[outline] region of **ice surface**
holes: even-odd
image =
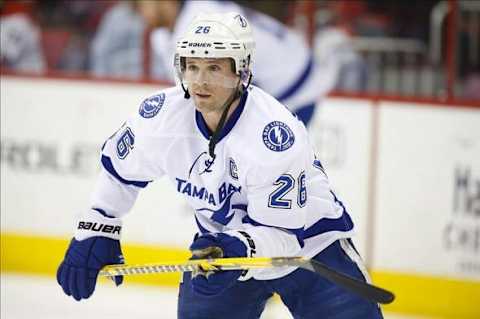
[[[176,311],[177,289],[171,288],[151,287],[128,283],[116,288],[112,282],[102,282],[98,285],[93,297],[79,302],[70,297],[66,296],[56,282],[55,278],[1,273],[1,319],[83,319],[88,318],[97,319],[176,319]],[[274,301],[269,303],[261,319],[291,319],[291,316],[281,302]],[[385,319],[414,319],[414,318],[388,314]]]

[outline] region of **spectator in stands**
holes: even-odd
[[[144,73],[143,62],[143,51],[144,45],[143,37],[146,25],[143,19],[137,12],[135,2],[122,0],[109,9],[104,15],[99,24],[99,26],[91,44],[90,51],[90,69],[93,75],[105,77],[103,76],[130,78],[137,79],[143,77]]]
[[[46,61],[49,69],[53,70],[70,71],[86,71],[88,67],[89,49],[92,36],[96,32],[99,21],[105,11],[116,3],[114,1],[98,0],[94,1],[76,0],[37,1],[37,8],[36,13],[39,18],[39,23],[42,28],[42,40]]]
[[[0,18],[0,63],[3,68],[19,71],[39,73],[45,71],[46,64],[41,44],[41,39],[39,30],[32,16],[35,3],[31,1],[25,1],[23,2],[7,2],[3,4],[2,15]]]
[[[352,34],[355,27],[355,18],[362,14],[365,10],[364,3],[359,1],[354,1],[350,2],[328,2],[319,7],[320,12],[314,40],[314,46],[318,62],[325,75],[325,79],[331,82],[332,89],[344,92],[360,92],[366,90],[367,80],[367,66],[361,55],[355,50],[352,40]]]

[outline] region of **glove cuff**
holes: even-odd
[[[113,218],[104,216],[96,210],[89,210],[82,215],[79,219],[76,228],[75,235],[75,239],[79,241],[92,237],[100,236],[110,238],[116,240],[120,240],[121,234],[122,224],[122,220],[119,218]]]
[[[243,231],[229,230],[231,231],[226,231],[225,234],[227,234],[236,238],[243,242],[247,248],[246,255],[246,257],[256,257],[256,246],[254,241],[250,235],[247,232]],[[239,279],[241,281],[245,281],[253,277],[253,275],[252,271],[246,270],[244,270],[241,275]]]

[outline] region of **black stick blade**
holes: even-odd
[[[309,262],[301,266],[301,267],[315,272],[321,275],[325,278],[345,288],[346,289],[372,301],[382,304],[388,304],[394,301],[395,297],[393,293],[389,291],[360,280],[338,272],[330,268],[324,264],[315,260],[310,260]]]

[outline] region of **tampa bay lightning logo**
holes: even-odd
[[[236,19],[238,19],[240,26],[244,28],[247,27],[247,21],[244,17],[239,14],[234,17]]]
[[[295,138],[293,132],[285,123],[278,121],[274,121],[265,126],[262,136],[263,137],[263,141],[267,148],[273,151],[279,152],[284,151],[290,148],[294,144]]]
[[[140,107],[139,112],[140,115],[145,118],[151,118],[158,114],[158,113],[163,105],[165,100],[165,95],[163,92],[162,94],[156,95],[152,97],[150,97],[143,101]]]

